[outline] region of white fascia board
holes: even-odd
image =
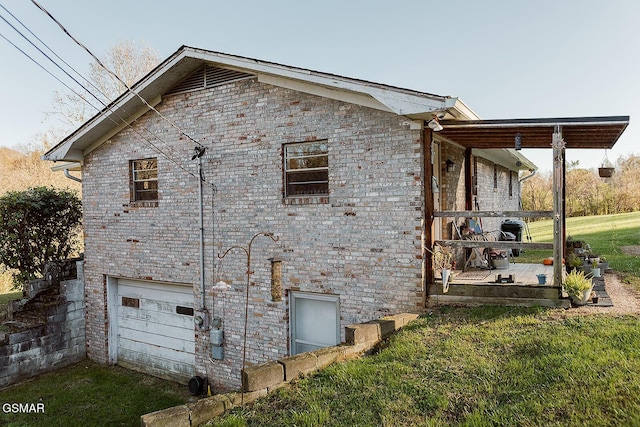
[[[447,107],[452,113],[456,119],[461,120],[480,120],[480,117],[459,98],[448,98],[447,101]]]
[[[201,52],[187,48],[186,55],[251,73],[258,74],[261,81],[282,86],[291,87],[285,80],[291,80],[308,84],[298,86],[298,90],[304,87],[306,92],[311,90],[310,86],[320,86],[334,91],[326,91],[321,95],[339,100],[336,96],[345,97],[337,93],[341,91],[363,95],[359,100],[363,100],[367,95],[375,99],[378,103],[366,105],[375,108],[393,112],[399,115],[413,115],[428,112],[439,111],[445,108],[445,101],[449,98],[429,94],[411,93],[412,91],[399,89],[378,87],[374,84],[370,84],[341,77],[272,63],[265,64],[258,61],[240,57],[233,57],[218,53]],[[351,102],[358,98],[349,97]]]
[[[132,123],[151,109],[145,105],[132,114],[117,109],[116,106],[111,107],[109,111],[97,117],[92,121],[82,126],[77,134],[70,138],[62,144],[56,147],[49,152],[42,156],[42,160],[57,161],[75,161],[82,162],[84,156],[94,150],[114,135]],[[101,136],[99,139],[84,147],[80,147],[76,146],[76,142],[81,139],[94,129],[97,124],[109,119],[110,116],[116,122],[121,122],[111,128],[109,132]],[[148,103],[154,107],[161,102],[161,96],[157,96]],[[126,116],[126,121],[122,118]]]
[[[445,106],[444,100],[438,100],[431,98],[418,96],[364,85],[340,84],[331,85],[324,81],[314,78],[307,80],[294,79],[290,77],[259,73],[257,79],[261,82],[328,98],[347,102],[384,111],[392,112],[399,115],[413,115],[444,110]],[[334,80],[330,81],[334,83],[338,83]]]
[[[65,157],[69,152],[73,143],[73,140],[67,140],[61,145],[55,147],[50,151],[41,156],[42,160],[54,161],[59,161],[65,159]]]
[[[64,162],[60,163],[55,163],[50,169],[53,171],[62,171],[66,170],[75,171],[80,171],[82,166],[80,162]]]
[[[287,78],[264,74],[258,74],[258,81],[267,84],[327,98],[359,105],[389,112],[393,112],[390,108],[370,96],[354,92],[349,92],[328,87]]]

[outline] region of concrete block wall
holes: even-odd
[[[181,426],[189,427],[201,425],[235,407],[258,399],[296,379],[323,369],[334,363],[359,357],[370,351],[380,342],[418,317],[416,313],[401,313],[361,324],[347,325],[345,333],[349,340],[344,345],[325,348],[248,367],[243,372],[244,393],[235,392],[217,395],[190,403],[146,414],[141,417],[142,427]]]
[[[60,287],[60,301],[46,306],[46,323],[13,333],[0,333],[0,364],[3,368],[0,372],[0,388],[35,376],[40,374],[78,362],[86,357],[85,332],[84,289],[81,271],[81,262],[78,262],[78,279],[61,282]]]
[[[225,360],[210,362],[206,334],[199,334],[196,343],[196,373],[217,372],[214,386],[232,388],[240,387],[246,274],[246,257],[236,250],[220,261],[216,256],[232,246],[246,246],[253,235],[262,230],[280,236],[277,244],[266,238],[256,239],[252,251],[252,281],[250,290],[247,358],[252,364],[288,356],[288,290],[339,294],[342,326],[383,316],[389,313],[419,309],[424,304],[421,237],[423,215],[423,182],[421,130],[410,130],[405,117],[264,84],[252,78],[205,90],[168,96],[156,108],[208,148],[204,160],[204,177],[215,184],[216,194],[206,185],[204,193],[206,304],[212,315],[222,317],[225,334]],[[108,362],[106,280],[108,276],[194,284],[194,304],[200,306],[197,185],[196,166],[191,157],[194,144],[154,113],[148,113],[130,128],[125,129],[84,158],[83,179],[87,305],[87,334],[88,356],[99,362]],[[327,139],[329,154],[329,196],[283,200],[283,144]],[[158,157],[159,202],[154,208],[130,203],[129,160]],[[284,299],[271,302],[270,258],[281,258]],[[214,293],[210,286],[224,279],[232,289]],[[141,135],[158,135],[153,143],[171,158],[159,154]]]

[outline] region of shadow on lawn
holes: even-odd
[[[89,360],[85,360],[77,364],[48,373],[22,383],[0,390],[0,405],[4,405],[0,411],[0,425],[24,426],[119,425],[139,425],[141,416],[147,413],[185,403],[191,399],[186,386],[113,366],[100,365]],[[13,403],[24,404],[43,404],[44,412],[17,413],[14,409]]]

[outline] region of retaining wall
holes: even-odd
[[[82,274],[82,262],[78,262],[78,278],[61,282],[59,295],[54,301],[38,303],[37,308],[39,320],[36,325],[22,328],[16,332],[0,332],[0,388],[77,362],[86,357],[84,288]]]
[[[346,342],[342,345],[325,348],[248,367],[243,372],[244,393],[239,392],[216,395],[193,402],[143,415],[140,422],[143,427],[161,427],[165,426],[180,427],[188,427],[201,425],[235,407],[258,399],[300,377],[320,370],[334,363],[358,357],[372,350],[380,341],[418,317],[418,314],[402,313],[365,323],[345,326]]]

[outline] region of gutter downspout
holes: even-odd
[[[531,171],[530,175],[528,175],[520,179],[519,178],[519,183],[521,184],[527,180],[534,177],[537,173],[537,169],[535,169]]]
[[[64,169],[64,174],[67,178],[80,183],[82,182],[82,179],[74,176],[70,174],[69,169]]]
[[[519,208],[521,209],[523,208],[522,195],[522,183],[529,179],[534,177],[537,173],[538,169],[532,169],[534,170],[530,170],[530,174],[518,180],[520,187],[520,193]]]

